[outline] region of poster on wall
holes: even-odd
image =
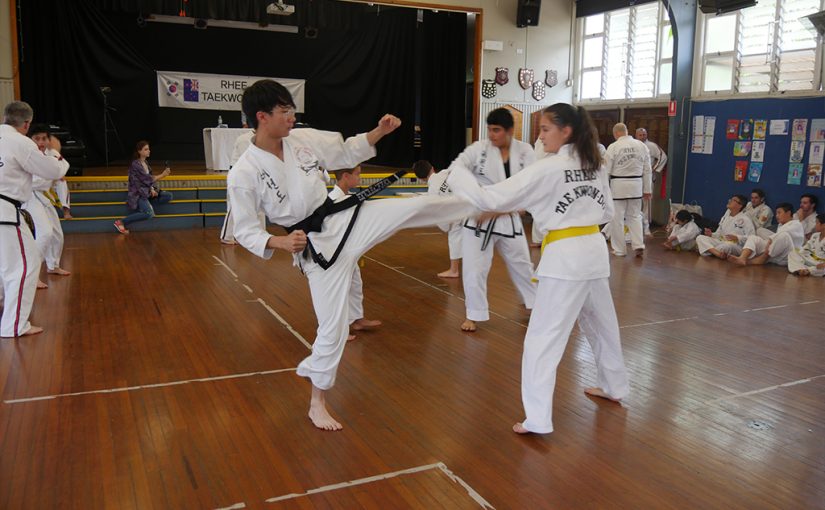
[[[789,127],[789,119],[776,119],[770,121],[769,132],[770,135],[787,135]]]
[[[737,141],[734,145],[733,154],[736,157],[745,157],[749,155],[752,147],[752,142]]]
[[[762,141],[754,141],[752,146],[751,159],[752,162],[764,162],[764,155],[766,142]]]
[[[797,140],[804,141],[806,138],[807,125],[808,121],[807,119],[793,119],[792,136],[792,140]]]
[[[744,160],[735,161],[734,181],[738,182],[743,182],[745,179],[748,172],[748,161]]]
[[[805,145],[805,141],[794,140],[791,143],[789,161],[793,163],[799,163],[803,160],[804,154]]]
[[[700,116],[694,116],[693,130],[691,140],[691,153],[712,154],[713,146],[716,117],[710,116]]]
[[[758,183],[760,180],[763,168],[763,163],[753,163],[753,161],[750,165],[750,169],[748,173],[748,180],[751,182]]]
[[[740,120],[736,119],[729,119],[727,122],[726,135],[726,139],[730,140],[734,140],[738,139],[739,129]]]
[[[752,139],[753,131],[753,119],[742,119],[739,125],[739,129],[738,140],[748,140]]]
[[[809,158],[808,164],[823,164],[823,154],[825,154],[825,142],[814,142],[810,143]]]
[[[825,141],[825,119],[812,119],[811,124],[810,141]]]
[[[754,140],[765,140],[766,138],[768,121],[763,119],[759,120],[754,120],[754,132],[753,136]]]
[[[812,164],[808,165],[807,180],[807,186],[812,187],[820,187],[822,183],[822,164]]]
[[[800,163],[790,163],[789,166],[787,181],[787,184],[796,185],[801,185],[801,178],[803,169],[803,165]]]

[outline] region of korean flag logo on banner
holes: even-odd
[[[199,85],[198,80],[194,79],[184,79],[184,101],[193,102],[199,102]]]

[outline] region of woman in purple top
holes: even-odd
[[[150,199],[159,204],[165,204],[172,200],[172,193],[161,191],[155,186],[155,182],[171,174],[171,170],[167,167],[163,172],[155,176],[151,175],[151,169],[146,160],[150,154],[149,142],[142,140],[137,142],[133,160],[129,167],[128,182],[128,193],[127,204],[130,209],[135,211],[121,220],[114,221],[114,226],[121,233],[128,235],[129,231],[126,227],[131,223],[152,218],[155,214]]]

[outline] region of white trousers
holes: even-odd
[[[622,354],[619,327],[607,278],[579,281],[564,280],[539,276],[536,307],[531,317],[525,338],[522,365],[522,399],[526,417],[523,425],[527,430],[537,433],[549,433],[553,431],[552,416],[553,396],[558,365],[562,357],[575,322],[578,318],[581,331],[593,350],[597,371],[597,386],[603,389],[611,398],[618,399],[626,397],[629,392],[628,378]]]
[[[709,256],[708,250],[714,248],[721,252],[736,256],[740,255],[742,251],[742,248],[739,244],[719,239],[715,237],[703,235],[699,235],[696,239],[697,248],[700,254],[704,256]]]
[[[2,302],[2,319],[0,319],[0,337],[11,337],[18,336],[27,332],[31,326],[29,319],[35,294],[41,260],[37,245],[28,227],[24,223],[19,227],[8,225],[0,225],[0,278],[2,278],[2,287],[0,291],[0,302]]]
[[[768,250],[768,263],[785,266],[788,262],[788,256],[794,249],[793,242],[789,234],[784,233],[775,234]],[[767,247],[768,241],[758,235],[752,235],[747,238],[743,249],[749,249],[753,252],[749,255],[749,259],[765,253]]]
[[[448,238],[449,256],[451,260],[455,260],[462,259],[462,241],[463,223],[459,221],[459,222],[452,223],[448,232]]]
[[[355,321],[364,317],[363,304],[363,284],[360,269],[356,263],[356,264],[352,274],[350,290],[348,298],[349,304],[348,324],[351,324]]]
[[[643,227],[643,235],[650,235],[650,214],[652,201],[652,197],[647,198],[643,198],[642,201]]]
[[[615,254],[620,255],[626,255],[626,247],[624,231],[625,223],[627,223],[631,238],[631,245],[634,250],[639,249],[644,249],[643,224],[643,219],[641,211],[641,199],[616,199],[614,203],[615,210],[613,218],[611,222],[610,233],[611,246]]]
[[[465,296],[466,318],[473,321],[489,321],[489,308],[487,296],[487,281],[493,258],[494,251],[499,251],[505,263],[512,282],[515,285],[522,302],[527,309],[532,309],[535,301],[536,285],[532,280],[534,272],[526,237],[521,235],[510,238],[493,234],[486,249],[482,251],[483,233],[477,238],[474,230],[464,227],[462,232],[463,240],[463,254],[462,277]]]
[[[64,237],[59,217],[55,208],[42,192],[35,191],[32,198],[24,204],[23,208],[27,210],[31,215],[35,225],[35,231],[36,241],[39,251],[49,270],[59,268],[64,241]]]
[[[808,255],[804,255],[798,250],[792,250],[788,256],[788,271],[791,273],[795,273],[796,271],[805,270],[809,271],[811,275],[821,277],[825,276],[825,269],[817,269],[816,265],[823,263],[823,261],[816,260]]]
[[[61,204],[62,208],[70,208],[70,195],[67,182],[62,179],[54,181],[53,187]]]
[[[476,210],[468,203],[454,197],[420,196],[408,199],[392,199],[369,201],[363,205],[348,238],[335,263],[326,270],[310,260],[303,260],[302,265],[309,282],[310,290],[318,326],[311,354],[300,363],[297,369],[298,375],[310,378],[315,387],[325,390],[333,386],[348,334],[350,311],[349,299],[353,278],[353,273],[359,259],[363,254],[401,229],[434,226],[440,223],[451,222],[477,214]],[[325,218],[324,228],[345,228],[350,214],[341,213]]]

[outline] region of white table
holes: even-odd
[[[205,128],[203,131],[203,138],[206,168],[210,170],[217,170],[228,171],[235,141],[241,135],[252,131],[252,129],[246,128]]]

